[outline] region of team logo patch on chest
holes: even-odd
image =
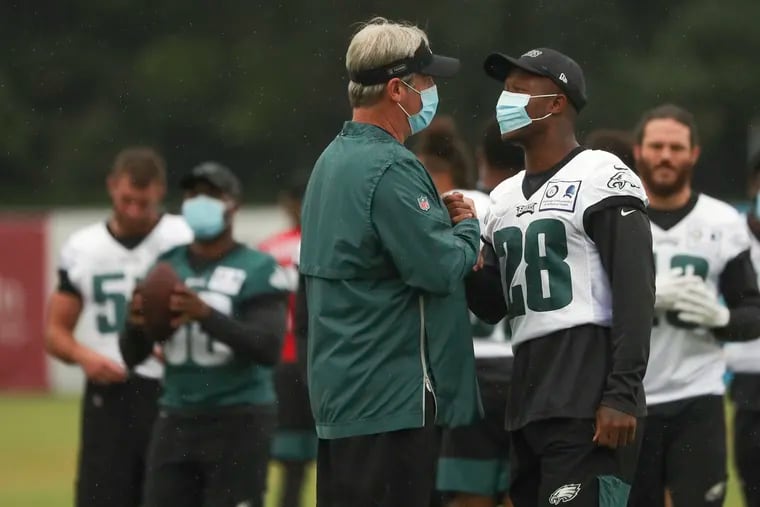
[[[569,502],[576,498],[579,493],[581,489],[581,484],[567,484],[555,490],[549,498],[549,503],[552,505],[559,505],[560,503],[564,503]]]
[[[242,269],[220,266],[215,269],[208,282],[207,288],[212,291],[234,296],[239,293],[246,278],[246,272]]]
[[[549,181],[547,184],[539,206],[539,211],[556,210],[574,212],[581,183],[580,179],[573,181]]]
[[[417,198],[417,202],[419,207],[422,211],[426,211],[426,212],[430,210],[430,203],[427,197],[423,195],[422,195]]]
[[[525,214],[530,213],[534,213],[536,204],[535,202],[525,203],[527,204],[516,205],[516,216],[519,217]]]

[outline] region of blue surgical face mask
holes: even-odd
[[[755,197],[755,207],[754,211],[755,217],[756,217],[760,218],[760,193],[758,193]]]
[[[532,98],[554,97],[559,94],[554,94],[538,95],[532,96],[528,94],[515,93],[504,90],[501,94],[496,105],[496,116],[502,135],[519,129],[531,124],[532,122],[542,120],[550,116],[553,113],[549,113],[542,117],[533,119],[529,117],[526,107]]]
[[[427,127],[432,121],[436,113],[439,100],[437,92],[437,88],[435,85],[425,89],[420,92],[410,85],[401,81],[406,86],[420,95],[422,103],[422,108],[418,113],[411,115],[399,104],[398,105],[407,116],[412,135],[416,134]]]
[[[182,214],[188,225],[194,233],[196,239],[202,240],[215,238],[221,234],[225,228],[225,217],[226,205],[224,201],[204,195],[198,195],[184,201],[182,207]]]

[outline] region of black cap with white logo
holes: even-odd
[[[194,168],[191,172],[185,175],[180,181],[181,188],[186,189],[191,189],[197,182],[205,182],[236,199],[240,198],[242,191],[242,187],[239,180],[230,169],[216,162],[209,161],[202,163]]]
[[[574,60],[558,51],[548,48],[538,48],[527,52],[519,57],[515,58],[498,53],[491,53],[484,62],[484,69],[488,75],[503,83],[511,71],[516,68],[551,79],[566,95],[577,111],[581,110],[587,101],[585,80],[582,69]]]
[[[394,61],[376,68],[354,72],[349,75],[351,81],[365,85],[372,85],[385,83],[396,77],[402,77],[416,73],[437,77],[450,77],[456,74],[460,67],[459,59],[434,54],[423,40],[418,48],[412,56]]]

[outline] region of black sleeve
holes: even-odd
[[[79,290],[73,283],[70,279],[69,275],[67,270],[63,269],[58,269],[58,276],[59,280],[58,284],[57,291],[71,294],[80,298],[81,298],[81,294]]]
[[[296,293],[294,317],[294,332],[297,350],[297,360],[305,379],[306,378],[307,366],[307,353],[308,345],[307,341],[308,335],[308,312],[306,294],[306,279],[304,275],[299,275],[298,288]]]
[[[495,324],[502,320],[507,314],[507,309],[502,286],[498,257],[492,245],[484,241],[482,252],[484,259],[484,264],[482,268],[469,274],[465,280],[466,295],[469,308],[477,317],[489,324]]]
[[[263,365],[270,366],[276,364],[279,358],[281,345],[286,330],[287,308],[287,294],[267,294],[254,297],[244,302],[240,312],[238,318],[230,317],[212,309],[211,314],[200,321],[201,328],[214,339],[229,346],[238,355],[249,358]]]
[[[154,342],[150,340],[142,327],[135,326],[127,324],[119,335],[119,347],[123,358],[128,369],[132,369],[149,357],[153,350],[154,346]]]
[[[713,329],[714,333],[721,341],[745,341],[754,339],[760,336],[760,293],[757,282],[757,276],[751,260],[750,250],[746,250],[727,263],[720,276],[719,283],[719,289],[730,312],[730,321],[725,327]]]
[[[646,214],[640,206],[615,205],[608,207],[600,206],[595,213],[588,215],[587,232],[596,245],[611,286],[612,302],[611,348],[612,354],[611,368],[602,397],[601,404],[632,415],[639,415],[645,403],[642,382],[646,370],[649,354],[651,331],[654,314],[655,286],[655,273],[650,223]]]

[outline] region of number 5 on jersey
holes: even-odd
[[[526,314],[526,300],[528,309],[535,312],[546,312],[560,309],[571,303],[573,298],[571,272],[570,267],[565,261],[568,255],[567,237],[564,224],[556,219],[547,218],[534,221],[527,228],[524,235],[519,227],[508,227],[494,232],[494,248],[498,257],[503,258],[505,279],[505,296],[507,303],[507,317],[511,319]],[[524,269],[520,273],[519,268],[524,262]]]

